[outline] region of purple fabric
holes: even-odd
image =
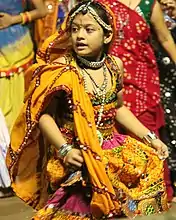
[[[104,141],[102,147],[103,151],[104,150],[112,149],[119,146],[122,146],[124,141],[126,137],[126,135],[118,134],[119,133],[114,133],[113,139]]]
[[[52,207],[50,206],[62,209],[67,211],[76,212],[83,214],[83,215],[90,214],[90,206],[88,202],[87,202],[82,194],[83,190],[85,191],[85,189],[82,189],[84,188],[80,186],[80,188],[76,187],[74,192],[73,190],[70,194],[65,188],[59,188],[54,194],[51,198],[52,199],[48,200],[47,205],[46,204],[45,208]]]

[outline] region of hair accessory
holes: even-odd
[[[82,13],[85,15],[88,11],[88,6],[90,5],[91,1],[89,2],[85,5],[83,6],[86,6],[82,9]]]
[[[69,20],[69,22],[72,22],[76,15],[80,13],[81,11],[83,15],[84,13],[84,15],[89,12],[100,25],[101,26],[105,29],[109,31],[113,30],[112,29],[111,25],[106,24],[99,16],[95,10],[91,7],[91,3],[92,1],[89,2],[82,5],[74,12],[73,11],[73,15],[72,13]]]

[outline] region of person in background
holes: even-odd
[[[2,113],[1,108],[0,111],[0,198],[2,198],[7,197],[12,195],[12,192],[10,187],[11,185],[10,177],[7,169],[5,160],[8,147],[10,143],[10,138],[8,130],[6,124],[5,119]]]
[[[174,0],[159,0],[160,3],[163,10],[166,11],[167,11],[168,14],[169,12],[170,17],[174,18],[175,20],[176,16],[176,1]]]
[[[33,65],[29,70],[33,77],[26,96],[26,100],[23,109],[14,126],[11,137],[11,143],[7,156],[7,163],[12,181],[12,186],[16,194],[35,209],[40,209],[33,218],[37,220],[56,219],[76,219],[106,219],[125,215],[132,218],[138,215],[148,215],[168,210],[167,199],[163,177],[163,162],[168,156],[167,146],[152,132],[141,123],[123,104],[123,65],[120,59],[108,53],[110,47],[116,32],[114,15],[109,8],[96,1],[85,1],[75,6],[69,13],[59,32],[47,39],[38,53],[38,63]],[[141,142],[129,136],[118,133],[115,128],[116,121],[138,138]]]
[[[124,62],[124,103],[146,127],[155,132],[159,137],[159,130],[165,125],[164,112],[161,103],[159,73],[155,55],[151,43],[151,38],[153,31],[156,35],[158,40],[162,46],[168,53],[173,62],[176,63],[176,47],[173,39],[164,21],[164,17],[159,3],[155,0],[100,0],[100,2],[107,4],[113,11],[116,16],[117,35],[111,51],[112,54],[119,57]],[[165,164],[165,180],[167,185],[168,199],[172,200],[173,191],[171,185],[169,170],[166,161]],[[150,32],[152,27],[152,33]]]
[[[34,4],[34,9],[30,11],[25,11],[26,1],[22,0],[8,0],[0,2],[0,65],[0,107],[2,111],[6,121],[9,132],[11,132],[14,123],[18,115],[23,103],[24,95],[24,75],[25,71],[33,62],[34,53],[33,52],[33,44],[31,38],[29,29],[27,24],[33,21],[46,15],[46,9],[43,0],[32,0],[33,6]]]
[[[47,15],[44,17],[34,22],[34,30],[33,32],[34,40],[36,47],[36,51],[38,50],[46,39],[53,34],[54,34],[57,29],[57,21],[59,5],[62,4],[57,0],[44,0],[44,3],[47,11]]]
[[[37,20],[34,25],[34,38],[36,45],[36,49],[40,48],[43,43],[46,39],[57,31],[60,27],[68,13],[75,3],[75,1],[73,0],[68,0],[70,1],[64,0],[60,1],[56,0],[44,0],[48,13],[46,14],[48,15],[41,19],[39,19]]]

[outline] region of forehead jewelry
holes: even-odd
[[[69,21],[72,22],[76,15],[80,13],[81,11],[83,15],[84,15],[89,12],[93,17],[100,25],[101,26],[106,29],[106,30],[111,31],[112,29],[111,25],[106,24],[99,16],[96,11],[92,8],[90,4],[91,4],[91,1],[87,3],[82,5],[74,12],[73,13],[70,17]]]

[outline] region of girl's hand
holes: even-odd
[[[11,14],[4,13],[0,13],[0,29],[3,29],[8,27],[12,25],[13,23],[13,16],[9,15]]]
[[[153,140],[151,143],[153,148],[157,151],[158,155],[158,156],[161,160],[165,160],[168,156],[168,149],[166,145],[159,139],[155,139],[157,140]]]
[[[64,163],[66,166],[71,168],[75,167],[79,169],[80,168],[81,168],[84,161],[81,151],[82,150],[77,149],[73,149],[71,150],[67,153],[67,154],[64,159]]]

